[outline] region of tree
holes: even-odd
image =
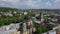
[[[35,24],[37,34],[41,34],[50,30],[52,30],[52,27],[48,26],[44,27],[46,26],[43,27],[38,24]]]

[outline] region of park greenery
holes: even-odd
[[[14,8],[5,8],[7,7],[3,8],[5,7],[0,7],[0,12],[8,12],[9,10],[12,11],[18,11],[18,9]]]
[[[18,13],[19,9],[13,8],[1,7],[0,8],[0,12],[4,12],[2,13],[0,13],[0,15],[2,15],[0,18],[0,26],[8,25],[12,23],[18,23],[23,21],[24,20],[24,16],[20,16],[18,17],[13,16],[11,17],[12,16],[7,16],[3,15],[3,13],[7,13],[11,11],[11,12],[16,11],[17,11]]]
[[[18,18],[20,17],[6,17],[2,18],[1,16],[0,21],[0,26],[9,25],[11,23],[18,23],[23,21],[25,19],[22,17]]]
[[[52,27],[49,26],[45,27],[46,26],[43,27],[38,24],[35,24],[36,30],[36,34],[41,34],[46,32],[52,30]]]

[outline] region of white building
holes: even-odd
[[[14,16],[10,13],[4,13],[5,16]]]
[[[12,24],[5,26],[1,26],[0,29],[0,34],[21,34],[19,33],[21,32],[16,29],[20,27],[20,23],[16,23],[18,24]]]

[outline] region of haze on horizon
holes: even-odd
[[[26,9],[60,9],[60,0],[0,0],[0,7],[9,7],[13,8]]]

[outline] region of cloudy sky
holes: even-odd
[[[14,8],[27,9],[60,9],[60,0],[0,0],[0,7],[10,7]]]

